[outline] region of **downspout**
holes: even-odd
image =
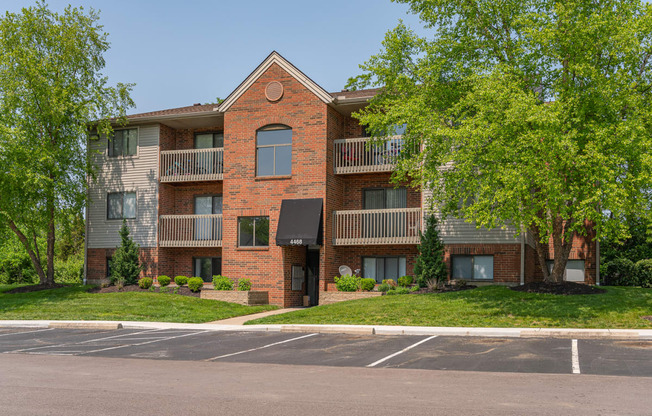
[[[525,234],[523,231],[521,234],[521,245],[520,266],[520,284],[524,286],[525,280],[524,281],[525,266]]]
[[[600,286],[600,243],[599,239],[596,239],[596,285]]]

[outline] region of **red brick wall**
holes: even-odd
[[[270,303],[288,306],[301,304],[301,294],[292,293],[289,272],[292,262],[296,260],[295,248],[276,247],[275,238],[281,201],[285,199],[312,198],[325,198],[326,144],[327,106],[295,79],[274,63],[225,113],[224,231],[223,252],[223,271],[226,276],[234,278],[246,277],[251,279],[253,289],[269,290]],[[292,177],[267,179],[256,178],[255,164],[256,158],[256,130],[270,124],[283,124],[292,128]],[[237,247],[237,218],[243,216],[260,216],[270,216],[270,243],[268,248],[255,250]],[[265,88],[270,81],[279,81],[284,87],[284,97],[276,102],[269,102],[265,96]]]
[[[159,189],[159,215],[190,215],[194,214],[194,196],[223,195],[223,182],[213,181],[211,182],[200,182],[169,184],[160,184]]]
[[[88,250],[88,258],[87,281],[91,284],[99,284],[108,279],[107,274],[107,258],[112,256],[115,251],[115,248],[106,249],[102,248],[89,249]],[[145,267],[140,277],[155,277],[158,272],[158,256],[156,248],[140,248],[140,258],[141,264]]]
[[[189,277],[194,277],[193,257],[222,257],[222,249],[209,247],[179,248],[159,247],[159,256],[158,275],[166,275],[172,278],[179,275],[183,275]]]

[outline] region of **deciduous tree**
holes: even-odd
[[[527,230],[534,236],[539,261],[545,281],[562,281],[574,235],[588,235],[588,225],[600,236],[621,237],[627,233],[621,219],[640,212],[649,212],[652,163],[652,6],[639,0],[468,0],[394,0],[408,5],[418,15],[431,35],[423,38],[402,24],[387,33],[381,51],[361,66],[363,73],[348,83],[355,88],[377,86],[383,89],[357,117],[377,133],[393,125],[407,123],[405,151],[393,178],[433,190],[434,202],[444,215],[454,215],[488,228],[515,226],[518,232]],[[550,273],[546,265],[549,240],[554,245],[554,265]]]
[[[98,13],[92,10],[87,13],[81,8],[68,7],[60,14],[51,11],[44,2],[39,2],[33,7],[25,8],[19,13],[7,13],[0,20],[0,226],[8,227],[16,234],[29,256],[42,284],[50,285],[54,284],[54,262],[57,222],[71,214],[78,213],[85,202],[86,178],[92,172],[86,149],[89,124],[94,123],[99,134],[111,134],[111,118],[123,116],[127,108],[133,105],[129,95],[130,85],[109,86],[107,79],[101,72],[106,63],[102,55],[109,49],[107,37],[98,21]],[[46,236],[46,253],[41,253],[36,242],[40,235]]]

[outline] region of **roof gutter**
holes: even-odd
[[[154,116],[150,116],[130,118],[128,115],[126,118],[129,123],[135,123],[146,122],[161,121],[179,119],[185,119],[204,118],[214,116],[220,116],[224,114],[215,109],[210,111],[197,112],[185,114],[170,114]]]

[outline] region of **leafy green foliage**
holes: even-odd
[[[160,275],[162,276],[158,276],[157,279],[158,282],[161,287],[165,287],[169,285],[171,283],[171,279],[170,277],[165,275]]]
[[[598,238],[620,239],[627,234],[622,219],[641,213],[650,216],[652,177],[652,67],[649,57],[652,40],[652,6],[640,0],[596,2],[591,0],[512,0],[506,1],[396,0],[409,6],[431,32],[427,37],[419,37],[402,23],[386,34],[381,52],[360,65],[364,73],[348,82],[351,88],[381,87],[380,93],[356,116],[374,132],[386,131],[390,125],[408,125],[394,180],[413,184],[432,192],[432,204],[445,217],[457,217],[487,228],[512,227],[519,232],[526,229],[535,239],[538,256],[544,259],[551,239],[556,250],[552,272],[540,261],[544,280],[561,282],[574,235],[590,235],[585,224],[592,224]]]
[[[410,276],[405,275],[407,276],[402,276],[398,278],[398,286],[402,287],[406,287],[410,286],[413,282],[413,278],[414,277]]]
[[[376,282],[375,279],[371,278],[362,278],[360,284],[361,290],[366,291],[372,291],[375,287]]]
[[[647,288],[652,288],[652,259],[645,259],[639,261],[635,264],[638,283],[641,286]]]
[[[378,286],[378,291],[381,292],[385,293],[389,291],[392,287],[390,285],[386,283],[383,283]]]
[[[412,291],[409,288],[405,287],[396,287],[394,288],[389,288],[391,289],[386,292],[387,295],[401,295],[408,294]]]
[[[227,277],[220,275],[216,275],[218,276],[213,276],[213,282],[214,290],[222,290],[229,291],[234,289],[234,282],[230,279]]]
[[[346,274],[348,275],[336,276],[334,278],[335,284],[338,291],[347,292],[354,292],[360,289],[361,282],[361,278],[359,276]]]
[[[121,244],[116,250],[112,258],[111,269],[111,279],[114,283],[119,278],[123,278],[126,285],[136,284],[143,268],[139,259],[139,246],[131,240],[129,229],[126,224],[126,220],[123,220],[122,226],[119,232],[121,240]]]
[[[250,291],[252,286],[251,283],[250,279],[240,279],[238,282],[238,291]]]
[[[646,259],[652,259],[652,220],[639,216],[631,218],[627,218],[623,220],[624,225],[626,228],[626,237],[619,241],[615,241],[611,239],[603,238],[600,243],[600,260],[603,265],[617,258],[625,258],[635,262]]]
[[[184,276],[176,276],[174,279],[175,284],[180,287],[186,285],[188,281],[188,277]]]
[[[448,275],[448,271],[444,259],[444,245],[439,235],[437,218],[433,215],[429,215],[426,219],[426,225],[425,232],[421,234],[421,240],[418,248],[419,252],[415,262],[414,272],[416,276],[418,286],[422,288],[426,288],[429,281],[434,281],[438,284],[444,283],[447,279]]]
[[[635,264],[631,260],[619,258],[612,261],[606,264],[603,270],[603,277],[605,285],[618,286],[636,286],[638,282]]]
[[[140,288],[144,289],[148,289],[152,287],[153,283],[153,279],[149,277],[144,277],[140,279],[139,278],[138,284]]]
[[[203,279],[200,277],[191,277],[188,281],[188,288],[193,292],[199,292],[203,287]]]
[[[107,78],[101,73],[105,63],[103,55],[109,48],[107,37],[98,21],[98,14],[92,10],[87,14],[80,8],[67,7],[61,14],[49,10],[45,2],[39,0],[34,7],[25,8],[19,13],[6,13],[0,19],[0,167],[0,228],[9,228],[18,238],[42,284],[53,284],[55,279],[57,235],[66,234],[63,225],[74,215],[82,223],[80,214],[86,200],[87,177],[94,178],[87,148],[89,124],[100,134],[110,134],[112,119],[123,122],[126,109],[134,105],[129,96],[131,85],[107,86]],[[65,263],[82,235],[78,233],[73,239],[58,244]],[[45,250],[38,246],[43,237]]]

